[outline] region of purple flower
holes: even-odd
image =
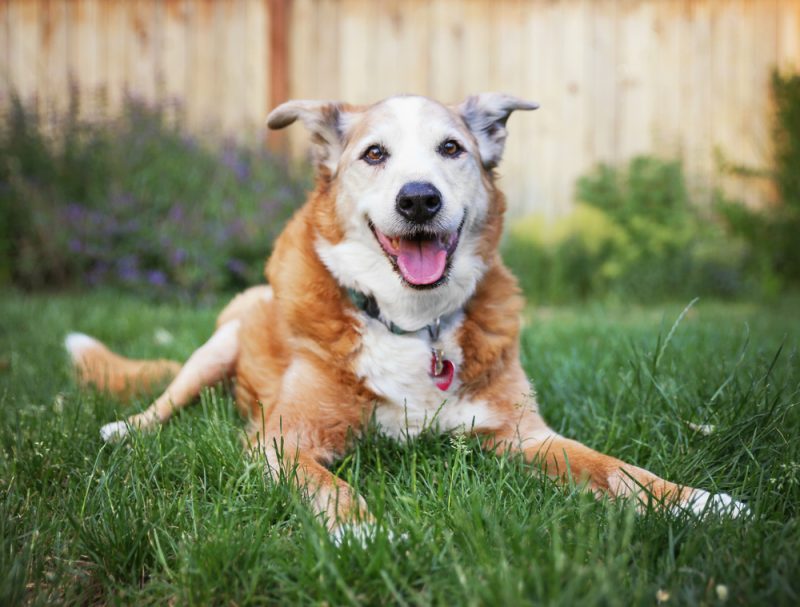
[[[186,148],[192,151],[198,148],[197,139],[191,135],[186,134],[181,137],[182,142]]]
[[[93,286],[101,283],[104,279],[108,271],[108,266],[103,262],[99,262],[87,273],[86,278],[88,284]]]
[[[86,216],[86,210],[83,206],[76,203],[69,203],[64,212],[64,216],[67,221],[73,223],[80,223],[85,220]]]
[[[117,272],[119,277],[126,282],[134,282],[140,278],[140,273],[138,265],[138,259],[131,254],[120,259],[117,264]]]
[[[167,278],[163,271],[157,270],[153,270],[147,273],[147,280],[151,285],[156,286],[165,286],[167,283]]]
[[[242,277],[246,276],[247,270],[247,265],[241,260],[236,258],[232,258],[227,261],[226,266],[232,273]]]
[[[226,240],[236,238],[244,234],[245,230],[245,224],[240,218],[235,219],[224,228],[223,237]]]
[[[120,231],[124,233],[135,233],[141,229],[141,222],[137,219],[133,219],[126,222],[120,226]]]
[[[76,253],[82,251],[84,247],[80,239],[76,238],[70,238],[68,245],[69,250]]]
[[[185,212],[183,206],[179,203],[175,203],[170,209],[168,215],[168,221],[176,223],[181,223],[185,216]]]
[[[181,248],[177,248],[172,251],[170,255],[170,260],[173,265],[180,265],[187,259],[188,255],[185,249]]]
[[[274,214],[278,205],[276,203],[273,199],[263,199],[260,204],[260,210],[266,214],[270,215]]]
[[[232,147],[228,147],[223,152],[221,158],[222,164],[228,168],[236,176],[239,181],[245,181],[249,176],[249,166],[243,159],[238,151]]]
[[[112,196],[111,201],[111,207],[114,208],[123,209],[132,205],[135,201],[133,196],[129,193],[123,193]]]

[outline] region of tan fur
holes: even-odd
[[[180,363],[166,359],[152,360],[138,360],[125,358],[114,353],[98,341],[94,346],[82,349],[73,354],[76,378],[81,386],[91,386],[98,390],[112,394],[125,401],[137,395],[152,393],[157,387],[162,386],[179,372],[181,367]]]
[[[306,486],[315,509],[326,516],[331,528],[358,519],[370,518],[365,504],[346,483],[332,475],[324,466],[345,452],[349,438],[358,435],[382,401],[355,372],[355,362],[361,350],[364,320],[314,249],[319,239],[335,245],[347,237],[336,207],[338,175],[328,171],[331,150],[324,151],[315,188],[278,239],[265,271],[270,287],[256,287],[236,297],[219,316],[216,334],[189,359],[167,391],[146,411],[129,419],[130,424],[143,429],[166,420],[175,410],[189,403],[201,388],[227,376],[235,379],[236,402],[249,421],[249,444],[264,455],[271,469],[296,469],[298,482]],[[651,495],[667,502],[689,499],[692,489],[683,489],[648,472],[551,432],[540,416],[531,387],[519,361],[520,316],[524,305],[516,280],[504,266],[497,251],[502,228],[505,199],[496,187],[494,171],[481,167],[481,180],[490,200],[477,249],[486,269],[464,308],[458,339],[464,359],[457,373],[461,383],[456,396],[466,402],[485,404],[491,414],[470,430],[485,439],[486,446],[499,452],[517,452],[555,477],[572,477],[587,484],[592,490],[616,496],[636,495],[643,501]],[[128,385],[179,370],[177,363],[128,361],[99,345],[74,362],[84,379],[113,392],[125,391]],[[366,111],[345,106],[299,102],[282,109],[273,122],[282,128],[299,117],[316,125],[333,119],[341,111]],[[318,145],[325,145],[330,128],[324,125],[316,135]],[[366,128],[366,119],[351,129],[360,138]]]

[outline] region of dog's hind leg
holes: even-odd
[[[124,437],[131,427],[146,430],[166,422],[174,412],[190,404],[204,387],[210,386],[230,376],[234,370],[239,350],[239,333],[240,321],[237,319],[226,322],[219,327],[208,341],[192,354],[163,393],[143,412],[132,416],[124,421],[112,422],[101,427],[101,436],[106,441],[118,440]]]

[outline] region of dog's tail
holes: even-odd
[[[81,333],[70,333],[65,340],[65,346],[71,359],[78,383],[82,386],[92,386],[121,398],[126,399],[141,393],[150,392],[175,376],[181,367],[180,363],[168,359],[148,360],[137,360],[126,358],[114,353],[98,340]]]

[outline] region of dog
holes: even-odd
[[[104,440],[119,440],[133,429],[150,430],[193,401],[202,388],[232,378],[237,405],[248,420],[248,444],[262,454],[270,471],[292,470],[297,483],[306,490],[313,511],[323,516],[333,537],[374,524],[364,499],[326,468],[370,422],[392,437],[412,436],[427,428],[478,435],[486,448],[498,453],[518,453],[553,477],[575,479],[597,494],[635,498],[638,504],[702,514],[710,510],[735,516],[748,512],[746,506],[726,494],[679,486],[650,472],[598,452],[552,430],[539,414],[534,391],[519,361],[519,334],[523,302],[516,280],[504,266],[498,250],[506,204],[495,171],[503,154],[509,116],[515,111],[537,109],[538,105],[506,94],[483,93],[451,106],[420,96],[396,96],[365,107],[325,101],[292,100],[280,105],[268,116],[268,127],[280,130],[300,120],[311,133],[316,185],[276,242],[265,272],[268,283],[238,294],[220,314],[213,335],[182,365],[169,361],[133,361],[114,354],[100,342],[83,334],[70,334],[65,342],[81,382],[120,394],[134,385],[149,387],[165,376],[175,376],[164,392],[143,412],[101,427]]]

